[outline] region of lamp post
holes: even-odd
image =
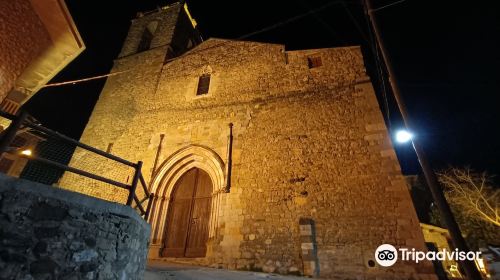
[[[437,176],[432,169],[423,150],[416,140],[412,138],[412,143],[427,183],[430,189],[433,199],[448,230],[453,244],[455,248],[461,251],[470,251],[464,239],[456,222],[442,190],[438,182]],[[391,87],[393,93],[404,123],[407,129],[411,131],[412,125],[405,106],[401,96],[399,87],[388,55],[381,37],[377,22],[373,14],[374,12],[371,6],[370,0],[364,0],[366,12],[372,27],[375,34],[376,42],[381,53],[388,73],[388,77]],[[474,262],[469,260],[463,260],[461,264],[469,280],[480,280],[482,278]]]

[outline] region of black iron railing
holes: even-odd
[[[137,210],[142,217],[147,220],[151,209],[152,199],[153,195],[149,191],[146,183],[141,171],[142,167],[142,161],[134,163],[80,142],[69,137],[47,128],[31,120],[27,113],[23,112],[13,115],[0,110],[0,116],[6,119],[11,120],[11,124],[0,135],[0,157],[5,153],[15,154],[16,156],[54,168],[62,172],[69,172],[111,185],[128,191],[128,195],[125,204],[132,207]],[[99,175],[90,171],[85,170],[78,168],[78,164],[74,167],[66,163],[52,159],[53,158],[32,153],[20,153],[18,148],[13,146],[13,141],[21,132],[31,134],[42,139],[53,139],[57,140],[57,146],[61,147],[65,145],[76,148],[80,148],[93,154],[119,164],[133,169],[132,179],[131,183],[121,181],[114,178]],[[139,190],[138,185],[142,188],[142,198],[138,197]],[[96,163],[89,162],[88,165],[95,165]],[[72,153],[68,155],[71,158]]]

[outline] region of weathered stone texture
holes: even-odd
[[[155,36],[151,43],[151,48],[167,45],[171,41],[173,36],[176,22],[178,18],[179,10],[181,9],[181,5],[175,5],[168,10],[158,13],[156,13],[137,18],[132,20],[132,24],[121,52],[120,57],[131,55],[136,53],[138,48],[144,31],[148,24],[155,21],[159,23],[155,31],[162,34],[162,36]]]
[[[0,279],[141,279],[144,271],[150,228],[131,208],[40,184],[13,178],[0,174]]]
[[[234,138],[231,188],[229,193],[224,193],[224,184],[215,180],[207,257],[203,259],[192,260],[214,266],[272,272],[310,275],[311,261],[318,262],[320,277],[376,277],[428,279],[432,273],[432,265],[399,263],[390,269],[368,266],[378,245],[385,243],[424,250],[424,243],[416,215],[369,79],[366,74],[360,49],[356,47],[299,51],[285,51],[282,45],[210,39],[178,58],[163,64],[160,48],[116,60],[114,70],[131,70],[127,73],[109,78],[82,137],[82,142],[104,149],[113,142],[113,153],[133,161],[144,160],[144,173],[156,196],[151,220],[153,228],[150,257],[157,258],[164,236],[165,220],[172,184],[166,178],[174,171],[180,173],[190,166],[205,168],[214,181],[217,176],[217,162],[222,159],[221,173],[227,174],[228,123],[233,123]],[[209,94],[201,96],[195,96],[199,77],[207,72],[211,75]],[[299,221],[305,218],[314,222],[315,236],[301,234]],[[165,135],[158,161],[156,176],[150,177],[159,146],[161,133]],[[322,66],[309,69],[307,59],[311,56],[321,56]],[[99,196],[106,199],[123,201],[124,197],[111,192]],[[310,246],[317,249],[315,259],[306,256]],[[78,189],[92,195],[94,189]],[[105,166],[95,166],[105,175]]]
[[[50,37],[39,18],[32,7],[29,0],[18,0],[14,1],[0,1],[0,97],[2,101],[6,95],[14,86],[16,80],[28,64],[42,52],[46,47],[50,45]]]
[[[147,27],[154,29],[153,38],[150,45],[150,49],[167,46],[171,48],[170,50],[176,53],[186,47],[189,39],[192,39],[194,43],[198,42],[199,36],[196,30],[193,30],[192,24],[189,20],[188,16],[183,12],[184,6],[180,3],[176,3],[166,8],[160,9],[155,13],[150,13],[132,20],[131,26],[119,57],[123,57],[135,54],[140,44],[144,31]]]

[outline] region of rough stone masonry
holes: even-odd
[[[145,267],[150,227],[134,210],[127,206],[107,202],[87,196],[48,186],[7,176],[0,173],[0,279],[106,279],[142,279]]]
[[[419,223],[369,78],[366,73],[360,48],[356,47],[287,51],[283,45],[216,39],[201,42],[185,5],[173,4],[158,11],[140,16],[133,20],[121,54],[115,61],[112,72],[129,71],[108,79],[80,141],[105,150],[112,146],[112,153],[131,160],[144,162],[144,173],[155,196],[150,221],[152,228],[149,258],[161,258],[168,254],[180,223],[187,225],[187,240],[182,249],[189,250],[190,235],[205,236],[192,229],[206,231],[206,255],[196,258],[181,257],[184,261],[224,268],[329,277],[365,279],[399,278],[404,279],[434,279],[431,263],[418,264],[398,263],[389,269],[378,266],[374,261],[374,250],[382,243],[425,249]],[[194,196],[192,210],[185,215],[177,215],[183,175],[195,167],[209,174],[212,187],[211,203],[200,210]],[[60,185],[108,200],[125,201],[124,194],[112,192],[106,193],[78,183],[78,178],[66,173]],[[76,150],[71,164],[76,167],[85,156],[84,152]],[[207,213],[202,222],[206,222],[206,227],[199,229],[196,211]],[[95,167],[101,175],[115,174],[105,165]],[[231,139],[229,126],[233,123]]]

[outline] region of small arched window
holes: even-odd
[[[146,51],[150,48],[153,37],[158,25],[158,21],[153,21],[148,24],[145,28],[142,34],[141,40],[140,40],[138,48],[138,52]]]

